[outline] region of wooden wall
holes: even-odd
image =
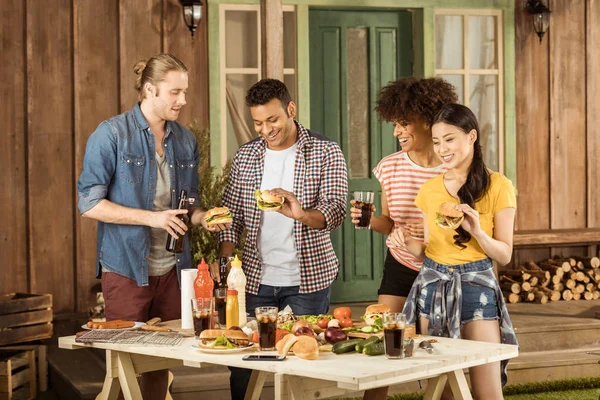
[[[518,200],[517,230],[537,230],[600,227],[600,176],[597,165],[600,154],[600,138],[597,130],[600,122],[600,78],[597,71],[600,66],[600,0],[549,0],[549,7],[552,11],[549,30],[541,44],[532,27],[531,17],[523,11],[526,0],[517,0],[515,15],[516,41],[515,45],[516,63],[517,171]],[[555,254],[582,255],[597,251],[596,247],[562,247],[518,250],[515,255],[514,263],[527,259],[539,260]]]
[[[53,293],[55,312],[83,311],[96,300],[89,289],[96,283],[95,275],[96,223],[79,217],[77,209],[76,180],[80,173],[87,139],[101,121],[131,108],[137,100],[134,84],[133,64],[140,59],[162,52],[172,53],[184,62],[189,70],[188,104],[181,113],[180,122],[186,124],[196,117],[202,126],[208,126],[208,96],[206,22],[204,18],[193,40],[184,23],[179,0],[114,0],[98,1],[76,0],[3,0],[0,4],[0,94],[1,98],[0,117],[4,124],[0,148],[0,215],[0,293],[13,291]]]
[[[0,118],[4,123],[0,144],[0,216],[0,292],[23,291],[53,294],[56,312],[82,311],[95,301],[89,289],[97,282],[94,278],[96,223],[80,218],[77,211],[75,183],[80,172],[87,138],[102,120],[132,107],[136,100],[132,67],[137,60],[161,52],[171,52],[184,61],[190,70],[188,101],[179,121],[186,123],[195,118],[208,127],[208,97],[206,21],[204,17],[194,42],[183,23],[178,0],[110,0],[103,1],[71,0],[5,0],[0,3],[0,99]],[[600,0],[550,0],[552,13],[550,29],[541,44],[533,31],[530,16],[523,11],[525,0],[515,0],[516,52],[516,87],[518,199],[517,230],[600,227],[600,173],[593,161],[600,159],[600,137],[596,131],[600,120]],[[554,253],[587,254],[589,247],[561,249],[523,249],[516,252],[515,261],[548,257]]]

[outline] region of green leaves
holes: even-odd
[[[228,160],[224,167],[220,170],[210,165],[210,134],[208,129],[202,129],[195,120],[188,127],[195,136],[197,140],[200,154],[200,161],[198,166],[199,182],[199,194],[198,205],[205,210],[221,206],[222,198],[224,190],[227,184],[231,167],[231,160]],[[207,231],[201,227],[194,227],[190,229],[190,244],[193,262],[197,265],[203,257],[208,264],[219,260],[219,251],[215,234]],[[240,242],[240,248],[243,248],[244,236]],[[241,251],[237,250],[236,254],[241,258]]]

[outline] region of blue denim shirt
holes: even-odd
[[[155,156],[155,139],[138,103],[132,110],[102,122],[88,140],[83,165],[83,169],[77,184],[79,198],[78,203],[79,212],[83,214],[105,199],[120,205],[137,209],[152,210],[156,187],[157,171]],[[96,277],[100,278],[102,266],[118,274],[135,280],[139,286],[148,286],[148,262],[151,240],[151,228],[147,226],[117,224],[98,222]],[[190,198],[198,199],[198,175],[199,151],[195,136],[180,124],[176,122],[167,121],[165,129],[164,149],[170,173],[172,209],[178,207],[178,195],[182,189],[187,190]],[[192,267],[188,236],[186,234],[184,252],[176,256],[176,264],[179,277],[181,269]]]

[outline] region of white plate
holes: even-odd
[[[216,349],[204,348],[200,347],[197,343],[192,344],[191,347],[195,349],[206,353],[219,354],[229,354],[242,352],[253,348],[254,344],[254,343],[251,342],[247,347],[237,348],[230,348],[232,349],[222,348]]]
[[[135,324],[133,327],[127,328],[116,328],[119,330],[131,330],[141,328],[139,327],[143,326],[147,324],[143,322],[135,322]],[[85,324],[80,327],[87,330],[94,330],[91,328],[87,327],[87,325]],[[116,330],[114,329],[101,329],[104,330]]]

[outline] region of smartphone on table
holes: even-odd
[[[247,361],[282,361],[286,359],[286,355],[268,355],[254,354],[252,355],[247,355],[242,358],[242,360]]]

